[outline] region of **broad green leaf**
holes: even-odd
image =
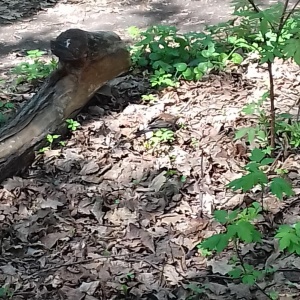
[[[243,113],[247,115],[252,115],[256,110],[257,104],[253,102],[254,103],[251,103],[245,106],[242,110]]]
[[[228,219],[228,215],[227,211],[223,210],[216,210],[214,213],[214,218],[219,222],[222,224],[225,224],[226,223]]]
[[[256,134],[256,129],[252,127],[251,126],[248,130],[248,142],[252,143],[254,141]]]
[[[271,191],[275,196],[281,200],[282,200],[284,194],[287,196],[292,196],[294,193],[290,184],[284,179],[280,177],[277,177],[272,179],[270,186]]]
[[[269,24],[266,18],[263,18],[260,22],[260,30],[263,35],[267,33],[269,29]]]
[[[244,192],[251,190],[254,186],[259,185],[267,184],[268,183],[268,179],[266,175],[266,174],[261,171],[257,171],[259,172],[253,172],[243,176],[241,178],[231,181],[227,186],[233,190],[234,191],[241,189]]]
[[[254,225],[247,221],[241,221],[237,224],[239,229],[237,233],[239,238],[243,241],[247,243],[251,243],[252,242],[257,241],[257,237],[260,241],[260,233],[255,229]],[[254,238],[255,236],[255,240]]]
[[[211,250],[215,250],[219,253],[223,251],[227,246],[229,242],[229,239],[227,235],[225,234],[216,234],[208,238],[201,243],[201,246],[205,249]]]
[[[254,161],[253,161],[249,163],[245,166],[245,169],[250,172],[260,172],[259,167],[261,166],[260,163],[258,163]]]
[[[193,73],[191,69],[192,68],[187,68],[182,74],[184,78],[188,80],[192,80],[193,78]]]
[[[154,52],[152,53],[150,53],[149,58],[152,60],[160,60],[162,56],[161,55],[161,54]]]
[[[231,59],[232,62],[239,65],[240,64],[243,62],[243,58],[240,54],[236,53],[233,53]]]
[[[237,224],[230,224],[232,225],[228,225],[227,228],[227,233],[230,238],[232,238],[234,237],[238,234],[239,228]]]
[[[235,134],[234,140],[237,140],[242,138],[248,134],[249,128],[245,128],[247,127],[243,128],[242,128],[238,130],[237,131]]]
[[[284,225],[279,226],[278,231],[277,229],[277,234],[274,236],[280,238],[285,236],[289,234],[295,230],[289,225],[284,224]]]
[[[173,66],[175,67],[177,71],[182,72],[184,72],[187,68],[187,64],[185,63],[178,63]]]
[[[275,159],[271,158],[264,158],[261,162],[260,164],[263,166],[272,164],[273,163]]]
[[[234,278],[240,278],[243,272],[240,268],[234,268],[234,269],[228,272],[228,275]]]
[[[300,238],[300,222],[298,222],[294,225],[295,231],[298,237],[299,236]]]
[[[242,282],[245,284],[252,285],[250,286],[254,285],[254,284],[256,281],[255,275],[254,277],[252,274],[247,274],[243,276],[242,277]]]
[[[260,149],[256,148],[254,149],[253,149],[250,156],[250,160],[256,162],[260,163],[265,156],[265,153]]]
[[[299,65],[300,65],[300,50],[298,47],[295,53],[293,58],[295,62]]]
[[[263,130],[259,130],[257,131],[257,135],[261,140],[265,140],[266,138],[266,132]]]
[[[198,64],[198,68],[196,68],[200,71],[198,72],[205,73],[210,69],[208,68],[212,68],[213,66],[211,62],[202,62]]]
[[[142,57],[138,59],[138,65],[143,66],[141,67],[147,66],[149,62],[148,61],[146,58]]]

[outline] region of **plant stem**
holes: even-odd
[[[290,0],[286,0],[284,4],[283,12],[282,13],[279,24],[278,29],[277,36],[277,40],[278,42],[279,37],[284,26],[288,18],[284,19],[287,9],[289,1]]]
[[[283,28],[288,19],[289,19],[294,12],[296,8],[300,3],[300,0],[298,0],[294,5],[292,9],[290,11],[286,17],[283,22],[282,28]]]
[[[238,247],[238,239],[236,238],[233,240],[234,244],[235,251],[242,267],[244,271],[245,275],[247,273],[246,269],[244,265],[243,257],[240,255]]]
[[[262,211],[264,211],[264,196],[265,188],[264,184],[261,185],[262,191],[261,190],[262,195],[261,193],[261,199]]]
[[[253,0],[248,0],[248,1],[256,12],[259,13],[260,11],[259,7],[257,6]]]
[[[259,13],[260,12],[261,12],[260,8],[255,4],[254,0],[248,0],[248,1],[251,5],[255,12]],[[269,24],[273,31],[275,31],[274,25],[269,21],[267,20]],[[259,19],[262,20],[262,18]],[[265,38],[265,35],[264,36]]]
[[[272,62],[270,61],[267,62],[268,68],[269,78],[269,82],[270,102],[270,144],[273,153],[273,151],[275,147],[275,99],[274,84],[274,80],[272,70]]]

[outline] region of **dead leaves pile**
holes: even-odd
[[[46,0],[42,1],[38,0],[27,0],[23,1],[13,0],[1,0],[0,3],[0,24],[11,24],[17,20],[21,18],[30,16],[38,11],[54,6],[57,1],[55,0]]]
[[[209,219],[215,208],[231,209],[242,204],[244,196],[226,191],[225,186],[229,181],[240,176],[244,158],[242,150],[233,143],[233,133],[236,126],[242,123],[240,111],[263,86],[262,81],[250,76],[221,74],[208,76],[204,81],[195,83],[184,83],[176,90],[167,90],[162,93],[158,102],[150,104],[131,104],[122,111],[114,113],[109,107],[91,106],[92,114],[81,113],[82,127],[75,132],[65,148],[57,148],[39,156],[23,178],[15,177],[4,182],[0,194],[0,236],[1,240],[0,283],[14,291],[13,299],[67,299],[71,300],[124,299],[264,299],[258,291],[230,280],[225,276],[230,269],[230,252],[209,260],[198,253],[197,246],[202,240],[221,229]],[[144,148],[145,136],[135,137],[134,132],[143,128],[162,113],[178,116],[182,126],[176,132],[176,142],[164,144],[156,150]],[[267,243],[261,250],[264,259],[271,255],[273,245]],[[287,213],[292,204],[286,204],[276,212]],[[253,244],[241,254],[247,256],[254,252]],[[281,286],[286,279],[279,277],[272,283]],[[280,88],[292,84],[279,78]],[[201,284],[205,284],[205,292],[197,297]],[[268,262],[274,266],[277,257],[272,256],[273,261]],[[284,99],[284,93],[280,92],[279,98]],[[290,259],[284,267],[291,263]]]

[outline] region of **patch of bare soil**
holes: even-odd
[[[241,169],[246,160],[247,145],[233,143],[234,129],[254,121],[241,115],[241,109],[266,91],[266,71],[251,63],[245,72],[212,74],[200,82],[181,82],[180,88],[163,90],[155,103],[141,103],[136,101],[145,91],[145,82],[137,76],[128,75],[118,79],[109,97],[98,94],[87,109],[78,118],[82,126],[72,134],[65,147],[58,147],[38,156],[35,162],[23,177],[14,177],[4,182],[0,191],[0,237],[1,245],[0,268],[0,286],[14,290],[12,299],[67,299],[71,300],[124,299],[267,299],[259,289],[232,280],[225,275],[231,268],[229,261],[232,255],[231,249],[213,258],[202,257],[196,247],[204,238],[222,230],[210,217],[215,209],[231,209],[245,206],[260,199],[259,193],[249,194],[245,199],[243,194],[235,194],[226,189],[225,185],[242,174]],[[284,269],[266,280],[261,289],[280,291],[283,299],[299,294],[297,272],[300,261],[298,257],[281,257],[272,240],[266,240],[260,245],[249,245],[241,250],[241,256],[260,269],[266,264]],[[282,64],[278,62],[275,71],[278,107],[284,111],[296,112],[295,105],[299,92],[299,70],[291,64]],[[298,188],[296,196],[288,201],[279,202],[270,196],[266,201],[272,214],[261,222],[261,230],[268,235],[275,223],[288,222],[299,218]],[[164,143],[147,149],[144,144],[152,130],[161,126],[176,129],[174,142]],[[297,185],[299,170],[299,154],[295,153],[282,163],[289,172],[290,179]],[[197,286],[206,286],[204,291],[197,290]],[[293,287],[288,287],[287,282],[294,282]]]

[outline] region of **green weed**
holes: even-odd
[[[29,82],[31,83],[37,80],[45,78],[50,75],[50,73],[54,71],[57,67],[57,61],[54,59],[52,59],[49,64],[40,59],[46,53],[39,50],[31,50],[27,52],[27,62],[23,62],[18,65],[14,68],[13,67],[12,73],[18,75],[17,80],[17,84],[24,82]]]
[[[80,125],[80,123],[75,120],[71,119],[67,119],[66,121],[67,125],[67,128],[71,130],[72,131],[76,131]]]

